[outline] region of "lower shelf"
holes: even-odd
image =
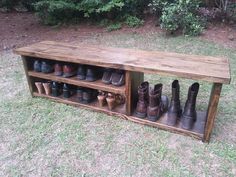
[[[70,105],[82,107],[91,109],[96,111],[105,113],[109,115],[114,115],[130,121],[149,126],[155,127],[172,132],[181,134],[189,136],[202,140],[204,135],[204,131],[206,119],[206,112],[197,112],[197,121],[196,121],[192,130],[186,130],[182,128],[181,127],[181,122],[180,124],[179,120],[175,126],[169,126],[166,124],[167,120],[167,113],[163,114],[160,119],[156,122],[153,122],[146,119],[141,119],[133,115],[131,116],[127,116],[126,113],[126,106],[125,104],[118,106],[113,110],[109,110],[107,106],[101,107],[100,108],[97,101],[87,104],[80,103],[76,101],[76,97],[74,96],[71,97],[67,99],[63,98],[62,96],[56,97],[51,96],[34,92],[33,95],[34,96],[42,97],[51,99],[58,102],[63,103]]]
[[[112,111],[108,109],[108,106],[100,107],[99,106],[98,101],[94,101],[88,104],[81,103],[77,102],[76,97],[77,96],[71,96],[71,97],[67,99],[62,97],[63,96],[55,97],[48,95],[44,94],[40,94],[36,92],[33,92],[33,96],[48,98],[58,102],[70,105],[83,107],[85,108],[89,108],[99,112],[103,112],[108,114],[111,115],[116,115],[120,116],[121,115],[125,115],[126,113],[126,104],[120,105],[115,107]]]

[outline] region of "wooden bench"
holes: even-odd
[[[190,55],[164,52],[138,50],[85,45],[74,45],[50,41],[45,41],[21,48],[15,50],[16,53],[22,56],[25,71],[32,96],[37,96],[46,97],[54,100],[60,102],[77,106],[81,106],[112,115],[116,115],[129,120],[136,122],[187,135],[192,136],[206,142],[209,141],[217,111],[217,106],[219,101],[222,85],[223,84],[230,84],[230,71],[228,59],[205,56]],[[157,74],[163,76],[171,76],[189,79],[206,81],[213,84],[209,101],[208,109],[204,112],[198,112],[198,127],[195,127],[191,130],[185,130],[180,127],[179,123],[175,126],[170,126],[166,125],[166,113],[156,122],[151,122],[145,119],[140,119],[134,116],[133,115],[133,110],[137,100],[137,87],[143,80],[144,73]],[[32,69],[32,63],[35,58],[47,59],[51,60],[71,62],[72,63],[84,64],[117,69],[122,69],[126,71],[126,84],[121,87],[117,87],[103,84],[100,80],[90,83],[76,79],[76,77],[68,78],[59,77],[52,74],[35,73]],[[79,86],[93,88],[125,95],[126,99],[126,104],[111,111],[106,108],[100,108],[96,102],[87,105],[79,103],[73,97],[70,99],[57,98],[45,95],[41,95],[35,92],[36,89],[33,83],[36,78],[52,80]]]

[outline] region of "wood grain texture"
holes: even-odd
[[[98,102],[96,101],[93,102],[89,104],[85,104],[79,103],[76,101],[76,97],[74,96],[68,99],[64,99],[62,96],[56,97],[51,96],[43,94],[40,94],[36,92],[33,92],[33,95],[38,97],[42,97],[54,100],[54,101],[78,107],[82,107],[100,112],[108,114],[108,115],[117,116],[123,119],[127,120],[144,125],[146,125],[159,128],[161,129],[170,131],[176,133],[193,137],[197,139],[202,140],[204,131],[204,125],[206,117],[206,113],[204,112],[197,112],[197,123],[196,121],[197,126],[194,126],[192,130],[186,130],[181,128],[181,124],[179,121],[176,126],[168,126],[166,123],[167,119],[167,115],[165,112],[157,122],[153,122],[146,119],[141,119],[134,116],[129,116],[125,115],[126,111],[125,110],[125,105],[122,105],[117,107],[112,111],[109,110],[106,106],[102,108],[98,106]]]
[[[20,48],[15,50],[15,53],[22,55],[27,56],[51,59],[61,61],[66,61],[76,63],[80,63],[93,65],[127,70],[140,72],[179,77],[190,79],[219,83],[229,84],[231,80],[229,62],[227,58],[219,58],[207,56],[188,55],[175,53],[151,51],[137,50],[133,49],[111,48],[102,47],[98,46],[82,45],[77,46],[64,43],[49,41],[44,41],[29,46]]]
[[[214,125],[215,117],[216,119],[217,109],[221,92],[222,86],[222,84],[216,83],[214,83],[212,87],[212,89],[209,102],[207,114],[207,119],[205,127],[204,137],[203,141],[208,142],[209,142],[211,134]]]
[[[126,113],[125,106],[126,108],[125,104],[117,106],[112,111],[108,109],[108,106],[100,107],[98,101],[95,101],[91,103],[87,104],[80,103],[75,100],[77,100],[76,96],[73,96],[67,99],[63,98],[63,96],[62,95],[58,97],[54,97],[49,95],[44,94],[40,94],[36,92],[33,92],[33,96],[41,97],[51,99],[57,102],[58,102],[74,106],[78,107],[82,107],[94,110],[100,112],[106,113],[106,114],[114,116],[118,116],[124,119],[126,119],[125,113]]]
[[[21,56],[23,64],[24,70],[27,80],[30,92],[31,96],[33,96],[33,84],[32,86],[33,83],[29,76],[28,71],[29,68],[28,65],[26,57],[22,56]]]
[[[93,82],[89,82],[84,80],[79,80],[76,76],[68,78],[61,77],[59,76],[55,76],[54,73],[45,74],[45,73],[30,71],[28,71],[28,75],[31,76],[44,79],[49,80],[60,82],[61,82],[78,86],[84,87],[91,88],[99,90],[101,90],[118,94],[125,94],[125,86],[119,86],[121,87],[114,86],[111,84],[107,85],[102,82],[100,78],[99,80]]]

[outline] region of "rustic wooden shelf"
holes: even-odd
[[[54,73],[44,74],[46,73],[32,71],[28,71],[28,75],[31,76],[40,78],[54,81],[61,82],[78,86],[90,88],[97,88],[95,89],[101,90],[118,94],[125,94],[125,85],[118,87],[111,84],[108,85],[103,83],[100,78],[99,80],[93,82],[89,82],[84,80],[80,80],[75,76],[68,78],[61,77],[59,76],[55,76]]]
[[[63,98],[63,96],[61,95],[57,97],[55,97],[48,95],[44,94],[40,94],[36,92],[33,92],[33,96],[42,97],[44,98],[48,98],[54,100],[54,101],[70,105],[82,107],[94,110],[100,112],[106,113],[110,115],[114,115],[118,116],[123,115],[126,113],[125,107],[127,106],[124,104],[120,105],[115,107],[113,111],[109,110],[107,105],[106,105],[103,107],[99,107],[98,101],[96,100],[90,103],[86,104],[78,102],[76,96],[74,95],[69,98]]]
[[[51,95],[40,94],[34,91],[33,96],[34,96],[52,99],[54,101],[70,105],[82,107],[89,109],[95,110],[96,111],[105,113],[109,115],[114,115],[120,117],[120,118],[129,120],[133,122],[141,124],[159,128],[165,130],[167,130],[173,132],[191,136],[197,139],[202,139],[204,135],[204,129],[206,116],[206,112],[197,112],[197,120],[192,130],[186,130],[182,128],[181,129],[181,124],[178,120],[178,123],[174,126],[169,126],[166,124],[167,120],[167,113],[164,113],[161,117],[157,122],[153,122],[146,119],[141,119],[137,117],[134,116],[136,115],[130,116],[125,115],[125,104],[123,105],[117,106],[113,111],[109,110],[107,106],[101,107],[100,108],[97,101],[93,101],[92,103],[86,104],[80,103],[76,100],[76,96],[73,96],[67,99],[63,98],[62,95],[57,97],[49,96]]]
[[[110,115],[115,115],[134,122],[155,127],[177,133],[190,136],[201,140],[205,142],[209,142],[217,112],[217,108],[219,101],[221,90],[223,84],[229,84],[231,79],[230,72],[229,62],[227,58],[220,58],[205,56],[190,55],[166,52],[150,51],[106,47],[86,45],[74,45],[50,41],[44,41],[32,45],[20,48],[15,50],[16,53],[21,55],[30,91],[32,95],[51,99],[55,101],[71,105],[85,107],[97,111],[106,113]],[[189,79],[206,81],[212,83],[212,88],[210,97],[208,107],[206,112],[197,112],[197,120],[192,130],[185,130],[181,128],[181,124],[179,121],[176,126],[169,126],[166,124],[167,114],[163,114],[157,122],[153,122],[135,117],[133,114],[138,98],[137,91],[138,86],[143,82],[144,77],[144,73],[158,74],[164,76],[171,76]],[[116,87],[112,85],[105,85],[100,80],[93,82],[80,81],[76,77],[66,78],[55,76],[52,72],[51,74],[37,73],[32,71],[32,65],[35,58],[39,60],[49,60],[105,67],[125,70],[125,85],[121,87]],[[106,107],[99,107],[97,101],[87,104],[78,103],[75,96],[68,99],[61,97],[54,97],[37,93],[33,82],[43,80],[51,80],[74,85],[111,92],[124,95],[126,99],[124,105],[116,107],[112,112]]]

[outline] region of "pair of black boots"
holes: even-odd
[[[91,66],[79,65],[77,72],[77,78],[81,80],[85,80],[89,82],[92,82],[97,80],[98,78],[99,80],[100,72],[100,68],[98,67]]]
[[[92,89],[88,88],[78,87],[77,90],[77,98],[78,102],[86,104],[90,103],[94,100],[96,99],[98,93],[97,90]]]
[[[53,68],[52,64],[50,62],[42,61],[42,62],[38,60],[35,60],[33,66],[34,71],[37,72],[49,73],[53,72],[54,69]]]
[[[53,81],[52,84],[52,96],[57,97],[62,94],[64,98],[69,98],[73,95],[74,91],[70,86],[71,85],[69,85],[65,83],[63,85],[61,90],[61,84],[60,84],[57,82]]]
[[[188,96],[185,105],[183,113],[182,112],[179,96],[180,92],[180,88],[178,80],[174,80],[172,84],[172,96],[170,104],[168,109],[167,118],[167,124],[171,126],[174,126],[177,122],[177,121],[180,117],[181,127],[184,129],[191,130],[197,118],[196,107],[196,100],[199,89],[199,83],[195,83],[190,86],[188,92]]]
[[[125,84],[125,72],[122,70],[115,70],[110,68],[106,68],[104,71],[102,78],[102,82],[106,84],[111,84],[115,86],[121,86]]]

